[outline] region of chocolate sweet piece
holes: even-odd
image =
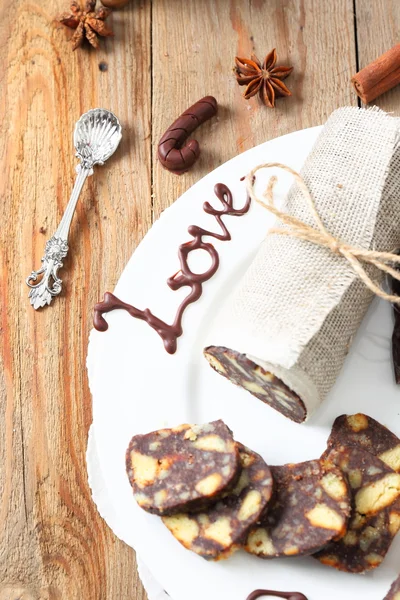
[[[126,456],[126,466],[129,479],[133,489],[135,499],[144,510],[159,515],[169,515],[184,511],[198,510],[215,501],[235,486],[241,473],[241,463],[238,445],[233,439],[231,431],[221,420],[204,425],[182,425],[174,429],[164,429],[144,435],[138,435],[132,438]]]
[[[200,125],[217,114],[217,100],[212,96],[206,96],[187,109],[166,131],[159,142],[158,149],[158,156],[161,164],[168,170],[176,174],[182,174],[191,168],[198,158],[200,154],[200,147],[197,141],[193,139],[188,141],[186,145],[183,146],[189,135]]]
[[[399,577],[395,580],[390,589],[388,593],[385,597],[384,600],[400,600],[400,574]]]
[[[348,573],[362,573],[375,568],[381,564],[389,549],[392,542],[400,527],[400,475],[396,473],[379,459],[360,447],[352,446],[341,446],[327,450],[323,457],[335,464],[347,475],[352,491],[353,510],[346,535],[341,539],[329,544],[314,556],[322,563]]]
[[[250,532],[245,547],[246,551],[261,558],[270,558],[313,554],[333,539],[337,539],[345,534],[347,522],[351,511],[350,490],[346,479],[338,468],[323,460],[316,460],[297,464],[291,464],[271,468],[275,486],[274,500],[261,524]]]
[[[360,413],[353,415],[342,415],[335,420],[328,442],[328,447],[335,447],[339,445],[355,445],[363,448],[375,456],[379,458],[387,465],[396,472],[400,472],[400,439],[388,429],[372,418]]]
[[[182,320],[184,312],[189,305],[195,302],[201,297],[203,289],[202,285],[215,274],[219,266],[219,254],[211,243],[204,241],[204,236],[212,237],[220,241],[229,241],[231,236],[222,218],[224,216],[242,216],[248,212],[251,202],[248,197],[243,208],[234,208],[232,193],[226,185],[219,183],[214,186],[214,192],[222,205],[221,209],[214,208],[208,201],[203,204],[204,212],[215,217],[217,223],[221,229],[221,233],[206,230],[195,225],[191,225],[188,230],[193,239],[181,245],[179,251],[180,270],[167,280],[168,286],[174,291],[186,287],[190,287],[190,292],[179,306],[173,324],[168,324],[157,317],[148,309],[141,310],[130,304],[124,302],[109,292],[105,294],[103,302],[95,304],[93,324],[98,331],[104,331],[108,330],[108,324],[103,315],[117,309],[124,309],[133,317],[144,321],[158,333],[163,340],[166,351],[171,354],[175,354],[177,347],[177,340],[183,333]],[[188,262],[189,253],[199,249],[205,250],[211,258],[211,266],[203,273],[195,273],[191,271]]]
[[[282,381],[272,374],[266,371],[242,354],[224,347],[209,346],[204,351],[204,356],[208,361],[212,368],[238,386],[242,387],[261,400],[280,412],[285,416],[298,423],[302,423],[307,418],[307,412],[303,402],[300,397],[286,386]]]
[[[267,509],[273,490],[273,481],[269,467],[259,455],[239,444],[241,461],[243,469],[239,481],[232,492],[206,511],[196,514],[182,513],[175,516],[162,518],[164,523],[179,542],[184,546],[208,560],[219,560],[227,558],[239,548],[246,538],[251,527],[258,523]]]

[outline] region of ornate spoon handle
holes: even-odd
[[[88,169],[79,164],[76,169],[77,171],[77,176],[72,193],[64,214],[58,228],[54,234],[46,244],[45,249],[45,253],[41,260],[42,264],[40,269],[32,272],[26,280],[27,285],[31,288],[29,294],[30,302],[35,310],[36,309],[49,305],[53,297],[61,293],[62,289],[62,281],[58,276],[58,271],[63,265],[62,260],[67,256],[68,250],[68,235],[74,212],[83,186],[88,176],[93,174],[93,169]],[[37,282],[40,275],[42,275],[41,281]]]
[[[82,115],[76,125],[74,135],[74,141],[77,157],[81,160],[81,164],[76,167],[77,178],[67,207],[57,230],[51,239],[47,242],[41,268],[31,273],[26,282],[30,289],[29,296],[31,305],[36,309],[49,305],[53,298],[62,292],[62,282],[58,275],[58,271],[63,265],[62,259],[68,254],[68,235],[71,223],[78,199],[86,178],[93,174],[93,166],[97,164],[102,165],[115,151],[118,146],[122,136],[120,123],[115,115],[106,109],[93,109]]]

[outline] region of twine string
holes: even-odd
[[[349,264],[355,273],[374,294],[392,303],[400,304],[400,296],[390,294],[384,291],[380,285],[369,276],[362,264],[371,265],[400,282],[400,272],[390,265],[400,265],[400,255],[390,252],[382,252],[355,247],[333,236],[325,227],[316,209],[314,201],[306,184],[300,174],[286,165],[279,163],[266,163],[257,166],[247,175],[246,180],[247,191],[251,199],[259,204],[277,217],[283,224],[288,225],[288,230],[279,227],[270,229],[268,233],[290,236],[328,248],[332,253],[342,256]],[[263,195],[263,199],[258,198],[255,192],[255,175],[260,169],[279,168],[289,173],[294,177],[314,219],[316,227],[307,224],[290,214],[283,212],[276,207],[274,200],[274,188],[278,177],[272,176]]]

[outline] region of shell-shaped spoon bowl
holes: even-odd
[[[91,169],[94,164],[102,164],[114,153],[118,146],[122,136],[122,130],[118,119],[113,113],[105,109],[93,109],[84,114],[76,124],[74,134],[74,143],[76,151],[76,155],[81,161],[83,167]]]

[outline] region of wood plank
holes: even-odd
[[[346,104],[357,105],[356,99],[348,81],[356,66],[355,55],[353,0],[338,0],[334,2],[322,2],[318,0],[253,0],[249,2],[190,0],[157,0],[153,5],[153,187],[155,216],[204,175],[237,154],[269,139],[303,128],[323,123],[332,110]],[[203,155],[189,173],[179,176],[166,172],[157,161],[157,142],[166,129],[178,115],[195,101],[208,94],[215,95],[220,105],[219,115],[196,131],[194,136],[200,143]],[[291,98],[279,100],[274,110],[264,107],[257,97],[246,102],[242,97],[243,89],[237,85],[232,71],[235,55],[249,57],[252,50],[262,59],[273,47],[277,48],[279,64],[294,65],[295,71],[286,81],[293,94]]]
[[[150,183],[150,2],[139,1],[112,16],[115,38],[103,42],[97,53],[86,48],[72,53],[68,39],[72,33],[52,21],[55,15],[68,7],[68,0],[53,0],[47,3],[36,0],[1,0],[0,123],[1,262],[0,337],[1,361],[0,392],[0,598],[97,599],[145,599],[136,575],[134,553],[113,535],[97,513],[88,488],[85,459],[87,434],[91,419],[91,399],[88,388],[85,365],[92,307],[106,289],[113,288],[130,254],[151,223]],[[24,280],[33,268],[38,268],[46,240],[53,234],[63,212],[75,177],[72,139],[73,125],[82,112],[99,105],[112,109],[120,117],[126,133],[118,153],[86,184],[71,231],[69,256],[62,274],[66,292],[44,311],[36,312],[29,306]],[[104,62],[109,70],[100,71],[99,63]]]
[[[400,5],[398,0],[375,0],[372,2],[369,0],[356,0],[357,40],[358,45],[359,69],[363,68],[397,43],[400,41]],[[371,103],[376,105],[386,111],[399,115],[400,113],[400,86],[397,87],[384,94]]]

